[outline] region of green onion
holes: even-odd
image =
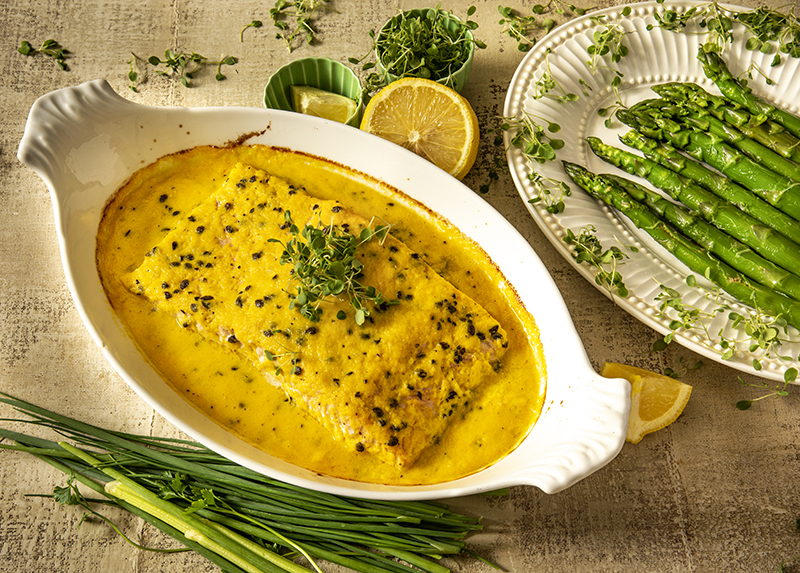
[[[362,573],[447,573],[450,569],[436,561],[447,555],[469,554],[464,539],[472,531],[483,529],[476,519],[448,510],[445,506],[431,502],[394,502],[357,499],[318,492],[274,480],[235,463],[194,442],[111,431],[77,421],[0,392],[0,400],[30,418],[21,421],[55,430],[63,439],[57,442],[0,428],[0,437],[15,443],[0,443],[0,449],[26,452],[41,459],[102,496],[90,503],[116,506],[135,514],[230,573],[266,573],[322,571],[317,561],[325,561]],[[77,491],[65,501],[64,488],[57,488],[53,497],[64,503],[77,503],[92,511],[87,500],[78,497]],[[301,555],[313,570],[293,560]]]

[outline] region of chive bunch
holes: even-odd
[[[483,529],[476,519],[450,511],[437,503],[372,501],[325,494],[277,481],[238,465],[196,443],[182,440],[142,436],[106,430],[60,415],[3,393],[0,400],[28,416],[28,423],[48,427],[78,445],[47,440],[0,428],[0,436],[16,444],[0,443],[0,449],[28,452],[70,476],[70,488],[57,488],[54,497],[63,503],[82,505],[93,512],[88,501],[79,494],[75,481],[103,496],[91,502],[117,506],[135,514],[218,565],[225,573],[305,573],[310,570],[295,559],[301,556],[318,572],[317,560],[323,560],[361,573],[447,573],[449,569],[435,561],[443,556],[465,552],[464,537],[471,531]]]

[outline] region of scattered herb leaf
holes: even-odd
[[[51,58],[55,61],[59,68],[68,72],[68,67],[65,61],[70,52],[64,48],[56,41],[52,39],[48,39],[43,42],[40,48],[36,49],[27,41],[23,40],[17,50],[21,54],[27,56],[33,56],[37,54],[42,54]]]
[[[201,68],[208,65],[217,65],[216,78],[218,82],[226,78],[221,71],[221,66],[226,65],[231,66],[237,63],[236,57],[228,56],[223,58],[219,61],[215,62],[210,62],[206,57],[194,52],[176,52],[169,49],[165,51],[163,60],[156,56],[152,56],[148,59],[148,63],[156,67],[163,64],[167,69],[165,70],[156,70],[156,74],[167,76],[177,76],[184,87],[191,87],[190,81]]]
[[[243,35],[245,31],[249,28],[261,28],[263,24],[260,20],[254,20],[250,22],[250,23],[243,26],[240,31],[240,42],[243,42]]]
[[[323,8],[328,11],[336,12],[328,6],[329,0],[297,0],[293,2],[285,0],[276,0],[275,4],[269,11],[269,15],[277,31],[276,38],[282,41],[289,52],[293,51],[297,46],[298,41],[305,40],[305,44],[312,45],[317,41],[317,32],[313,26],[314,20],[318,15],[318,11]]]

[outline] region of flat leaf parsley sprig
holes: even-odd
[[[293,238],[285,243],[272,237],[269,241],[281,244],[284,249],[279,263],[293,265],[292,281],[299,281],[296,293],[289,293],[292,298],[289,308],[297,308],[301,314],[313,322],[319,322],[322,311],[320,305],[329,297],[347,296],[354,311],[354,321],[361,326],[370,315],[369,302],[375,307],[381,308],[400,303],[396,300],[388,300],[372,286],[361,284],[363,265],[355,256],[359,246],[375,238],[383,243],[391,226],[379,224],[373,228],[365,227],[357,236],[342,230],[333,224],[326,226],[305,225],[302,230],[292,222],[290,211],[285,211],[284,217]],[[337,314],[337,319],[344,320],[348,313],[341,309]]]

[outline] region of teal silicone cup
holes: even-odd
[[[469,48],[467,58],[460,68],[454,72],[448,78],[436,79],[437,82],[452,88],[460,93],[466,84],[470,73],[475,49],[473,31],[467,30],[465,35],[469,42]],[[379,31],[377,38],[378,44],[388,28],[394,26],[401,18],[423,18],[427,12],[435,12],[436,8],[423,8],[404,11],[390,19]],[[401,78],[392,74],[387,73],[381,60],[381,53],[376,49],[377,68],[387,84]],[[454,32],[464,25],[462,20],[449,12],[446,16],[446,26],[449,31]]]
[[[351,98],[358,103],[356,110],[345,123],[358,128],[363,111],[362,92],[361,83],[357,75],[347,66],[337,61],[327,58],[309,57],[296,60],[282,67],[272,75],[265,86],[264,105],[268,108],[290,111],[294,111],[290,90],[292,85],[304,85],[314,87]]]

